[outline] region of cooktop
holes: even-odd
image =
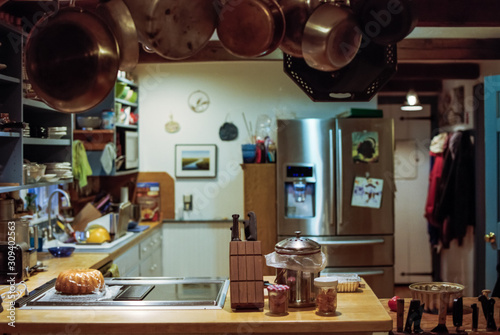
[[[24,309],[62,309],[73,308],[77,309],[96,308],[131,308],[144,307],[156,309],[219,309],[223,308],[229,285],[229,278],[220,278],[186,277],[182,278],[162,277],[118,277],[116,278],[105,278],[105,290],[87,295],[67,295],[57,292],[54,287],[55,279],[34,290],[27,296],[21,298],[16,301],[16,307]]]

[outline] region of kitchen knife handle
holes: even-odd
[[[238,223],[239,215],[237,214],[233,214],[232,216],[233,220],[233,224],[231,228],[231,240],[234,241],[241,241],[240,237],[239,226],[239,221]]]
[[[474,331],[478,329],[478,307],[476,303],[475,303],[471,305],[472,311],[472,330]]]
[[[463,300],[461,297],[459,298],[454,299],[453,304],[453,323],[455,327],[459,327],[462,326],[463,320]]]
[[[404,299],[402,298],[398,298],[397,301],[397,331],[402,333],[403,329],[404,309]]]

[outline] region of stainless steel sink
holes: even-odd
[[[54,287],[55,279],[35,290],[31,294],[16,301],[16,307],[27,309],[106,309],[113,308],[117,309],[130,308],[136,309],[142,307],[150,309],[223,309],[229,285],[229,278],[202,278],[198,277],[188,278],[156,277],[124,277],[122,278],[105,278],[106,286],[106,292],[82,296],[70,296],[57,293]]]
[[[66,243],[59,242],[56,240],[52,240],[44,243],[43,247],[43,251],[48,251],[48,248],[53,247],[59,246],[70,247],[74,247],[76,248],[75,252],[103,252],[108,251],[113,248],[123,244],[133,238],[136,233],[130,232],[126,232],[123,236],[111,242],[107,242],[100,244],[88,244]]]

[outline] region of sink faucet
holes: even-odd
[[[51,204],[52,198],[56,193],[60,193],[61,194],[65,197],[69,205],[70,203],[70,198],[68,194],[64,191],[60,189],[56,189],[50,194],[48,202],[48,240],[51,240],[55,239],[54,233],[54,229],[52,225],[51,218],[52,208]]]

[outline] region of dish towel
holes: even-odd
[[[108,142],[105,146],[100,159],[102,166],[106,174],[108,175],[112,172],[113,164],[114,161],[116,157],[116,149],[114,143],[110,142]]]
[[[87,177],[92,175],[92,170],[89,163],[84,145],[80,140],[74,140],[73,143],[73,171],[74,177],[78,180],[80,188],[84,187],[88,184]]]

